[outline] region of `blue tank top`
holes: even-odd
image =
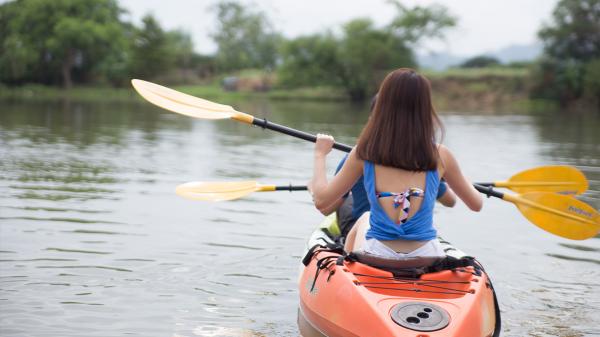
[[[412,217],[402,224],[398,224],[392,220],[381,206],[376,195],[375,178],[375,165],[371,162],[364,160],[364,184],[370,205],[370,227],[366,234],[367,239],[373,238],[379,240],[395,240],[400,239],[418,241],[425,241],[437,238],[437,232],[433,225],[433,210],[439,186],[439,178],[437,170],[426,171],[425,192],[424,197],[419,209]]]

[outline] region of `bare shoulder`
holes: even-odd
[[[443,177],[447,171],[449,163],[450,165],[453,160],[453,157],[451,151],[443,144],[438,144],[438,152],[440,160],[439,159],[438,167],[438,171],[441,177]]]
[[[446,145],[442,144],[437,144],[438,150],[439,155],[444,159],[444,157],[451,156],[451,152]]]

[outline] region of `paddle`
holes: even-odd
[[[473,185],[481,192],[514,203],[524,214],[531,221],[542,228],[560,236],[576,239],[582,239],[595,235],[600,228],[600,220],[596,211],[588,205],[575,199],[549,193],[516,196],[504,194],[493,190],[491,186]],[[143,97],[152,103],[168,110],[196,118],[209,119],[232,119],[276,131],[316,143],[317,136],[270,122],[265,119],[260,119],[248,114],[237,111],[230,106],[215,103],[176,91],[153,83],[140,80],[132,80],[132,85]],[[582,189],[568,184],[558,189],[568,194]],[[517,179],[511,183],[502,185],[499,181],[499,186],[514,188],[518,187],[522,189],[527,186],[516,186],[515,183],[523,184],[523,180]],[[346,152],[350,152],[352,148],[346,144],[335,143],[333,147]],[[561,186],[557,182],[564,182],[562,175],[552,186]],[[577,228],[571,229],[562,227],[562,222]],[[546,184],[533,184],[537,190]],[[255,185],[255,191],[262,188]],[[235,196],[235,192],[231,192],[230,196]],[[243,193],[248,193],[246,188]],[[213,194],[219,192],[213,190]],[[556,191],[555,187],[551,191]]]
[[[587,180],[582,172],[571,166],[557,165],[555,166],[544,166],[526,170],[512,176],[509,180],[490,183],[477,183],[478,185],[500,187],[508,188],[516,192],[521,193],[539,191],[554,192],[567,195],[582,194],[588,189],[588,184]]]
[[[316,136],[308,133],[267,121],[242,112],[237,111],[230,106],[216,103],[179,92],[175,90],[146,81],[133,79],[132,84],[139,94],[153,104],[174,112],[201,119],[231,119],[273,130],[302,139],[315,142]],[[535,191],[541,191],[556,192],[564,194],[579,194],[587,190],[588,184],[583,174],[575,168],[568,166],[545,166],[521,172],[513,176],[507,181],[488,183],[479,183],[483,186],[505,187],[520,193]],[[335,142],[334,148],[346,152],[351,152],[352,146]]]
[[[222,201],[238,199],[255,192],[280,191],[284,190],[291,191],[298,191],[307,190],[307,186],[294,186],[290,185],[286,186],[262,185],[255,181],[242,181],[238,182],[191,182],[180,185],[176,187],[176,193],[183,197],[195,200],[208,201]]]
[[[559,236],[575,240],[583,240],[596,236],[600,230],[600,215],[594,208],[587,204],[574,198],[568,196],[546,192],[529,192],[519,195],[506,194],[492,189],[492,186],[482,186],[474,183],[475,188],[482,193],[513,203],[529,221],[544,230]]]
[[[487,183],[475,183],[475,185],[490,187],[504,187],[520,193],[535,192],[554,192],[562,194],[579,194],[583,193],[587,190],[588,184],[587,180],[581,171],[571,166],[542,166],[523,171],[514,175],[507,181],[502,181]],[[261,185],[257,182],[253,181],[244,181],[240,182],[192,182],[184,184],[178,186],[176,191],[180,195],[196,195],[194,199],[208,201],[231,200],[239,198],[254,192],[276,191],[283,190],[293,191],[300,190],[307,190],[307,186],[287,186]],[[487,187],[483,193],[487,193]]]
[[[272,130],[312,142],[316,142],[316,136],[308,133],[270,122],[265,119],[257,118],[249,114],[237,111],[233,107],[212,102],[186,94],[149,82],[136,79],[132,79],[132,85],[140,95],[150,102],[158,106],[171,111],[195,118],[216,120],[221,119],[231,119],[253,125]],[[341,151],[350,152],[352,147],[336,142],[333,147]]]
[[[495,190],[490,186],[485,186],[474,184],[475,188],[486,195],[495,197],[515,204],[521,212],[528,220],[544,230],[559,236],[575,240],[581,240],[593,237],[600,231],[600,214],[590,206],[576,199],[563,195],[546,192],[530,192],[520,195],[514,195],[502,193]],[[286,186],[262,185],[255,181],[243,181],[239,182],[192,182],[179,185],[176,189],[176,194],[189,199],[205,201],[221,201],[238,199],[255,192],[279,191],[283,190],[292,191],[308,190],[306,186],[296,186],[290,185]]]

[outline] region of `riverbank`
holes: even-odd
[[[143,100],[131,87],[123,87],[119,88],[96,86],[78,86],[68,90],[62,88],[39,85],[25,85],[18,87],[12,87],[0,86],[0,101],[36,101],[59,100],[87,101],[91,102],[102,101],[117,102]],[[281,88],[263,92],[241,91],[226,91],[216,84],[208,84],[206,85],[174,85],[169,87],[192,95],[212,100],[225,102],[258,98],[282,100],[344,101],[348,100],[344,92],[338,89],[325,87],[302,88],[285,90]]]
[[[528,97],[528,79],[527,68],[488,68],[484,69],[452,69],[442,72],[423,71],[431,81],[435,106],[440,110],[495,112],[500,111],[520,111],[532,109],[556,109],[555,105],[548,102],[531,101]],[[342,89],[327,87],[315,87],[291,89],[282,89],[274,88],[268,91],[226,91],[219,85],[218,81],[201,85],[175,85],[170,87],[189,94],[222,103],[232,104],[239,100],[258,99],[281,100],[336,101],[345,101],[350,100]],[[66,90],[60,88],[37,85],[26,85],[19,87],[0,87],[0,100],[28,101],[64,100],[90,102],[104,101],[109,102],[129,102],[142,100],[131,87],[113,88],[109,87],[81,86]]]

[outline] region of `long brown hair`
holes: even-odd
[[[438,153],[436,143],[436,131],[440,130],[443,134],[443,127],[436,113],[431,100],[430,82],[423,76],[411,69],[405,68],[400,68],[388,74],[382,83],[369,119],[362,131],[358,141],[357,154],[360,159],[370,161],[376,164],[414,171],[423,171],[436,169],[438,162]]]

